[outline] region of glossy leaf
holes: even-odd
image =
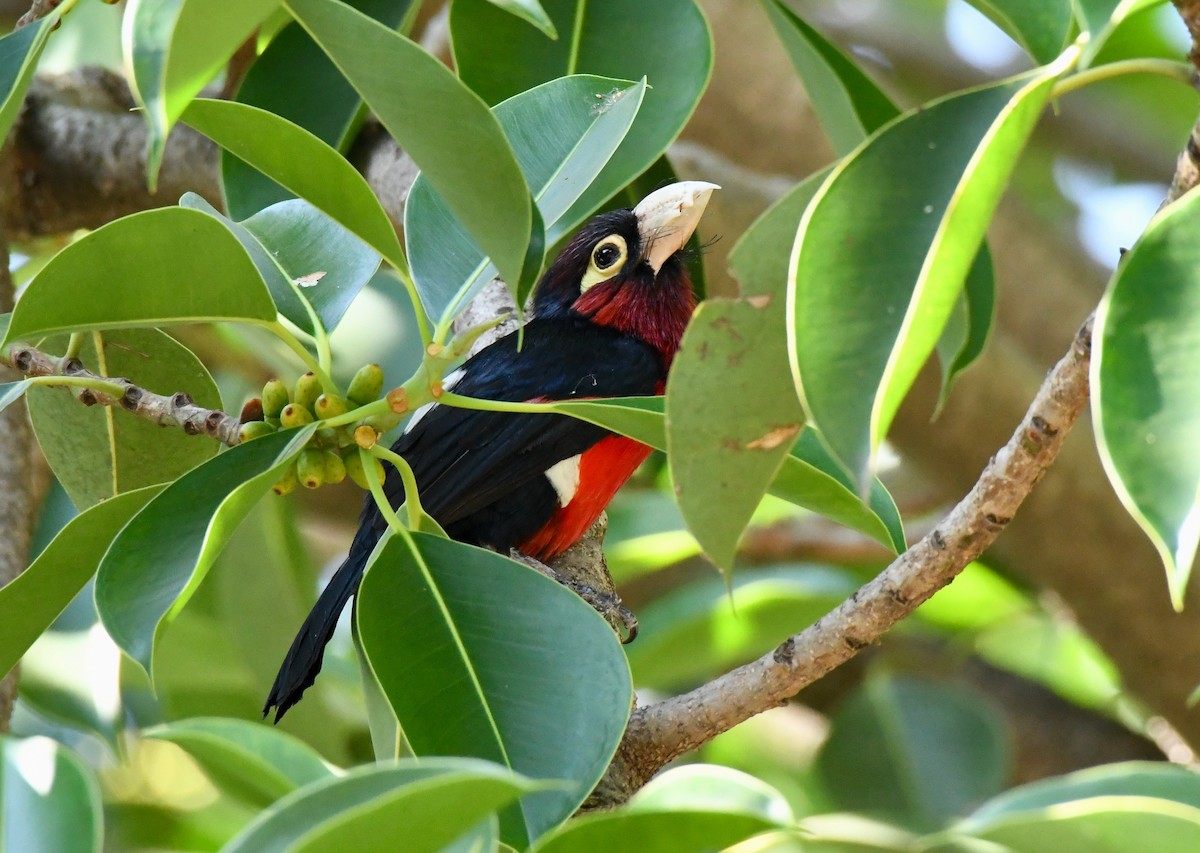
[[[1082,29],[1087,32],[1089,38],[1081,57],[1081,65],[1086,68],[1098,54],[1105,44],[1125,21],[1134,14],[1143,10],[1166,2],[1166,0],[1076,0],[1075,9]]]
[[[305,200],[295,199],[277,202],[238,224],[225,217],[198,195],[189,192],[180,201],[181,206],[202,211],[221,221],[237,238],[259,271],[280,312],[299,328],[311,334],[314,324],[305,303],[309,304],[326,332],[335,329],[352,301],[379,269],[380,255],[355,235]]]
[[[840,808],[877,814],[917,828],[932,828],[1002,788],[1007,768],[1007,746],[1002,725],[995,712],[967,691],[907,677],[875,676],[848,699],[834,718],[831,734],[818,755],[817,766],[823,783]]]
[[[626,649],[636,685],[662,691],[675,691],[687,688],[763,654],[793,634],[816,621],[855,591],[859,584],[848,574],[818,567],[781,567],[738,573],[727,586],[724,579],[716,577],[675,590],[639,609],[639,638]]]
[[[410,538],[395,536],[382,548],[363,581],[357,608],[357,627],[369,661],[416,755],[468,755],[501,763],[530,778],[562,780],[564,786],[523,798],[520,815],[508,813],[501,818],[502,835],[510,844],[521,845],[567,818],[599,781],[623,733],[632,696],[628,671],[616,636],[600,616],[580,598],[545,576],[495,553],[426,534],[413,533]],[[520,627],[536,624],[534,632]]]
[[[147,163],[150,186],[154,187],[168,133],[187,105],[226,63],[235,51],[280,4],[280,0],[246,0],[233,4],[215,0],[132,0],[126,8],[123,39],[126,66],[130,69],[135,96],[143,107],[149,128]]]
[[[1195,365],[1200,353],[1200,331],[1193,320],[1200,308],[1200,255],[1193,236],[1200,217],[1200,196],[1187,195],[1155,217],[1130,252],[1125,255],[1098,310],[1094,338],[1096,350],[1092,362],[1093,404],[1097,441],[1106,471],[1126,508],[1154,543],[1165,565],[1172,600],[1180,608],[1200,538],[1200,459],[1194,451],[1200,438],[1200,397],[1197,393]]]
[[[967,0],[1009,35],[1039,64],[1047,64],[1054,60],[1065,48],[1071,27],[1073,11],[1072,0]]]
[[[183,749],[198,763],[220,791],[237,796],[253,805],[264,807],[297,789],[333,776],[334,772],[309,745],[277,729],[244,720],[225,718],[195,718],[144,731],[144,737],[171,742]]]
[[[66,748],[47,737],[17,738],[3,734],[0,738],[0,849],[25,853],[101,853],[103,838],[103,817],[99,787],[90,770]]]
[[[557,30],[538,0],[488,0],[494,5],[518,17],[537,28],[549,39],[558,39]]]
[[[172,480],[217,454],[220,445],[206,438],[190,436],[180,429],[164,430],[153,422],[112,406],[84,406],[63,388],[35,387],[27,393],[30,415],[38,441],[52,469],[78,508],[84,509],[120,493]],[[219,410],[223,404],[215,382],[199,359],[179,342],[159,330],[130,328],[90,333],[79,355],[85,366],[98,374],[128,379],[140,387],[166,396],[185,390],[199,406]]]
[[[287,0],[288,8],[344,74],[391,135],[418,166],[435,191],[493,262],[512,288],[538,272],[526,266],[526,247],[543,239],[532,230],[535,223],[529,191],[512,150],[496,118],[481,99],[463,85],[445,65],[408,39],[336,0]]]
[[[763,5],[804,85],[805,90],[823,128],[839,156],[845,156],[882,125],[899,115],[900,111],[891,100],[852,59],[812,27],[780,0],[763,0]]]
[[[699,850],[721,850],[760,833],[778,828],[776,824],[757,815],[725,811],[643,811],[631,809],[620,809],[608,813],[589,815],[574,820],[540,840],[531,848],[530,853],[593,853],[605,850],[636,850],[640,853],[694,853]]]
[[[1008,177],[1058,75],[1068,68],[1073,55],[1040,72],[934,101],[886,126],[869,143],[837,166],[807,208],[799,228],[789,276],[788,302],[793,376],[816,426],[857,483],[865,484],[876,452],[900,403],[941,334]]]
[[[697,811],[734,811],[746,814],[756,814],[782,826],[790,825],[796,821],[792,809],[784,795],[758,778],[730,767],[708,764],[676,765],[654,777],[630,799],[628,808],[640,811],[666,811],[690,809]]]
[[[297,195],[307,200],[355,234],[398,268],[406,267],[403,252],[387,215],[362,175],[335,150],[304,129],[267,111],[235,102],[199,99],[189,106],[182,118],[184,122]]]
[[[300,430],[280,432],[234,447],[174,481],[123,528],[100,563],[96,586],[96,604],[102,622],[116,644],[152,677],[154,647],[162,628],[183,608],[238,524],[274,482],[307,441],[315,428],[310,426]]]
[[[785,319],[781,300],[765,297],[743,301],[711,301],[703,303],[691,319],[669,376],[666,399],[666,433],[668,454],[677,500],[689,528],[711,560],[724,571],[731,572],[739,538],[797,438],[805,416],[788,371]]]
[[[578,225],[603,202],[655,162],[685,125],[707,84],[712,68],[712,45],[706,22],[693,0],[657,0],[652,4],[634,0],[607,0],[602,5],[581,0],[543,0],[542,5],[561,37],[555,40],[485,0],[458,0],[451,6],[450,25],[456,64],[463,81],[492,105],[550,80],[572,74],[592,74],[626,80],[647,79],[650,88],[634,125],[601,174],[554,227],[546,229],[549,246]]]
[[[344,151],[360,125],[363,113],[362,100],[338,69],[301,26],[292,22],[272,38],[266,48],[248,69],[237,91],[235,100],[273,113],[307,130],[337,150]],[[232,218],[242,220],[277,202],[294,197],[294,194],[236,156],[223,152],[221,158],[221,179],[226,208]],[[351,5],[390,28],[398,28],[414,11],[413,0],[351,0]]]
[[[164,208],[126,216],[90,233],[58,252],[36,276],[14,309],[5,342],[60,333],[122,327],[151,326],[221,321],[274,322],[277,311],[257,271],[234,237],[210,216],[180,208]],[[99,282],[120,282],[121,298],[97,298]]]
[[[51,626],[94,574],[108,545],[127,521],[160,491],[160,487],[149,487],[116,496],[81,513],[68,523],[22,574],[0,589],[0,673],[8,673],[32,645]]]
[[[2,411],[10,405],[22,397],[32,385],[31,379],[24,379],[15,382],[0,384],[0,411]]]
[[[0,111],[0,140],[6,139],[18,116],[39,59],[51,34],[57,27],[63,11],[56,8],[44,17],[8,34],[0,39]]]
[[[269,853],[362,850],[378,849],[381,839],[402,840],[404,851],[436,853],[530,787],[529,781],[487,762],[435,757],[388,766],[359,767],[342,777],[320,781],[291,794],[263,812],[221,851],[225,853]]]
[[[627,82],[588,76],[576,76],[555,80],[518,95],[496,106],[494,112],[511,143],[546,228],[552,228],[599,174],[633,123],[646,90],[645,81],[631,86]],[[497,272],[422,174],[413,185],[405,207],[405,237],[413,275],[427,313],[447,328],[451,319]]]
[[[942,388],[939,400],[939,410],[946,402],[954,379],[980,356],[990,333],[995,311],[996,287],[991,256],[985,243],[980,249],[967,274],[963,288],[953,307],[945,328],[936,345],[936,349],[942,372]]]

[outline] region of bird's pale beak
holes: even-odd
[[[643,258],[657,274],[664,262],[686,244],[695,230],[713,190],[720,189],[718,185],[702,181],[683,181],[666,186],[653,192],[642,200],[634,209],[642,242]]]

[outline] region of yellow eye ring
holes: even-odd
[[[628,255],[627,243],[621,235],[613,234],[602,239],[593,249],[590,259],[588,269],[581,282],[580,292],[585,292],[591,287],[616,275],[623,268]]]

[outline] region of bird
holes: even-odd
[[[687,245],[717,184],[681,180],[655,190],[633,207],[595,215],[580,228],[538,280],[526,325],[486,346],[443,379],[443,388],[457,395],[512,402],[660,395],[696,301],[686,261]],[[412,467],[423,507],[452,539],[508,554],[511,548],[546,563],[583,537],[618,490],[651,453],[651,447],[566,415],[480,411],[434,402],[417,409],[392,449]],[[355,593],[372,552],[388,523],[369,494],[348,554],[318,598],[291,645],[265,703],[264,718],[274,709],[276,724],[315,681],[341,612]],[[382,489],[394,508],[404,501],[404,487],[397,471],[389,465]]]

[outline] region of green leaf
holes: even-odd
[[[298,24],[291,23],[274,36],[266,48],[250,67],[238,88],[236,100],[272,113],[305,129],[339,151],[345,151],[355,135],[363,116],[362,100],[322,50]],[[279,201],[294,197],[291,192],[239,158],[223,152],[221,158],[221,179],[226,208],[232,218],[242,220]],[[400,27],[415,9],[412,0],[352,0],[351,5],[391,28]]]
[[[730,584],[716,577],[675,590],[639,610],[639,638],[625,649],[636,685],[662,691],[683,690],[767,652],[797,630],[816,621],[855,591],[859,585],[847,573],[818,567],[774,567],[736,575]]]
[[[253,264],[228,230],[205,214],[180,208],[161,208],[124,217],[91,232],[59,252],[35,277],[13,311],[5,342],[60,333],[110,328],[224,321],[273,322],[277,318],[274,303]]]
[[[1092,362],[1093,408],[1098,446],[1105,469],[1124,505],[1155,545],[1166,568],[1172,599],[1180,609],[1200,538],[1200,459],[1194,451],[1200,438],[1200,397],[1197,393],[1195,366],[1200,353],[1200,331],[1194,321],[1200,310],[1200,251],[1193,238],[1200,211],[1200,195],[1188,194],[1155,217],[1121,263],[1098,310],[1094,334],[1095,352]]]
[[[287,0],[288,8],[336,64],[393,137],[417,165],[444,202],[495,264],[511,288],[538,271],[525,269],[526,248],[537,239],[529,191],[512,150],[498,122],[482,100],[463,85],[446,66],[411,41],[336,0]]]
[[[22,574],[0,589],[0,673],[7,674],[32,645],[60,615],[95,573],[106,548],[124,524],[162,489],[156,486],[125,493],[98,504],[80,514],[70,521]]]
[[[563,780],[565,786],[523,798],[520,813],[501,816],[502,837],[518,847],[571,815],[602,776],[623,733],[633,694],[624,656],[611,627],[579,597],[534,570],[491,552],[426,534],[413,533],[410,539],[396,535],[382,547],[363,581],[357,608],[357,626],[369,661],[416,755],[464,755],[495,761],[531,778]]]
[[[114,406],[83,406],[65,388],[33,387],[28,394],[29,409],[36,436],[49,464],[77,507],[82,510],[117,494],[172,480],[217,454],[220,445],[206,437],[189,436],[181,429],[165,430],[155,423]],[[79,356],[87,368],[100,375],[126,378],[138,386],[166,396],[185,390],[200,407],[220,409],[223,401],[213,379],[199,359],[179,342],[159,330],[129,328],[88,334]]]
[[[832,730],[817,759],[817,769],[826,788],[839,808],[877,814],[917,828],[932,828],[1002,788],[1007,768],[1007,745],[1001,720],[988,706],[967,691],[909,677],[872,676],[845,703],[833,719]]]
[[[196,718],[146,730],[143,737],[172,742],[189,753],[222,792],[235,795],[255,806],[264,807],[297,789],[334,776],[333,771],[311,747],[298,739],[279,730],[249,721],[224,718]]]
[[[637,114],[646,88],[645,80],[632,86],[623,81],[587,76],[575,76],[555,80],[518,95],[494,107],[495,114],[510,141],[546,227],[552,228],[599,174],[628,131]],[[414,278],[426,312],[445,329],[455,315],[497,272],[422,174],[413,185],[405,207],[405,238]]]
[[[30,379],[24,379],[16,382],[0,384],[0,412],[23,396],[33,383]]]
[[[107,551],[99,567],[96,585],[96,604],[101,620],[115,643],[153,679],[153,652],[160,632],[189,599],[240,522],[275,481],[313,433],[314,425],[299,430],[279,432],[235,447],[201,465],[169,485],[125,526]]]
[[[281,314],[306,333],[313,334],[313,322],[305,303],[310,305],[324,329],[331,332],[338,325],[352,301],[378,270],[381,256],[355,235],[305,200],[291,199],[271,205],[238,224],[225,217],[200,196],[189,192],[180,201],[181,206],[201,211],[221,221],[237,238],[259,271]]]
[[[980,249],[968,272],[961,292],[955,302],[945,328],[935,345],[942,371],[942,387],[938,404],[939,411],[946,401],[955,378],[978,358],[984,348],[994,319],[996,288],[991,255],[985,243]]]
[[[763,832],[779,828],[777,824],[754,814],[745,814],[729,811],[642,811],[628,808],[578,818],[543,838],[530,849],[530,853],[595,853],[599,851],[635,850],[639,853],[689,853],[720,850]]]
[[[402,762],[392,766],[371,766],[356,768],[344,776],[317,782],[288,796],[266,810],[223,849],[223,853],[281,853],[285,851],[348,850],[378,849],[381,839],[404,839],[404,851],[435,853],[530,787],[529,782],[503,768],[480,761],[436,757]]]
[[[135,97],[143,107],[149,129],[147,164],[150,187],[154,188],[168,133],[187,105],[226,63],[236,50],[279,5],[281,0],[246,0],[233,4],[218,0],[132,0],[126,9],[123,44],[127,67],[130,71]]]
[[[1134,14],[1165,2],[1167,0],[1075,0],[1075,10],[1081,27],[1089,37],[1081,55],[1080,66],[1086,69],[1099,53],[1101,49],[1123,23]]]
[[[805,86],[805,90],[821,124],[839,156],[845,156],[877,129],[899,115],[900,111],[886,94],[840,49],[808,24],[780,0],[763,0],[764,7],[792,62]]]
[[[3,99],[0,103],[0,141],[6,139],[19,114],[39,59],[51,34],[57,27],[63,10],[56,8],[44,17],[0,38],[0,90],[3,94]]]
[[[1074,52],[1053,66],[1018,78],[937,100],[883,127],[871,141],[837,166],[807,208],[797,234],[788,290],[793,375],[815,425],[857,483],[865,485],[876,452],[904,395],[939,339],[1008,177],[1058,75],[1068,70]]]
[[[1049,64],[1060,54],[1067,44],[1072,22],[1072,0],[967,0],[1009,35],[1039,64]],[[1090,0],[1081,0],[1082,5]]]
[[[4,849],[24,853],[100,853],[103,841],[103,817],[99,787],[91,771],[72,753],[48,737],[17,738],[3,734],[0,738],[0,836]]]
[[[589,74],[628,80],[648,79],[649,89],[632,129],[600,175],[554,227],[548,227],[547,242],[551,245],[579,224],[614,193],[653,164],[686,124],[707,84],[712,69],[712,43],[705,19],[693,0],[657,0],[651,4],[635,0],[607,0],[602,5],[581,0],[544,0],[542,5],[562,38],[555,40],[485,0],[458,0],[451,6],[450,23],[456,65],[463,81],[492,105],[546,82],[566,75]]]
[[[182,116],[182,121],[324,212],[363,240],[399,269],[407,268],[403,252],[387,215],[362,175],[334,149],[304,129],[267,111],[234,102],[200,99],[193,102]]]
[[[558,39],[557,30],[538,0],[489,0],[493,5],[514,15],[537,28],[549,39]]]
[[[629,808],[638,811],[678,811],[688,809],[696,811],[735,812],[746,814],[757,814],[774,823],[785,826],[795,823],[795,816],[789,803],[781,792],[755,777],[730,767],[710,764],[689,764],[672,767],[656,776],[635,794],[629,802]]]
[[[731,572],[739,538],[803,427],[804,413],[787,368],[787,346],[784,307],[780,299],[767,296],[745,301],[711,301],[703,303],[691,319],[669,376],[666,398],[666,434],[669,460],[676,496],[687,526],[711,560],[724,571]]]

